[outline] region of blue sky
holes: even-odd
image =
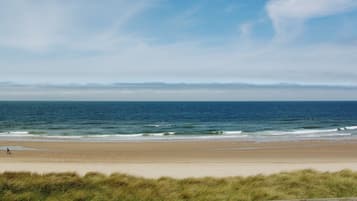
[[[4,83],[63,85],[95,83],[99,84],[160,82],[171,83],[244,83],[261,85],[287,83],[303,85],[357,86],[357,0],[225,0],[182,0],[178,1],[166,0],[66,1],[16,0],[12,1],[0,0],[0,81]]]

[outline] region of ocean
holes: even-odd
[[[263,141],[282,140],[331,139],[345,139],[357,137],[357,102],[277,102],[86,102],[2,101],[0,105],[0,139],[27,140],[69,140],[102,141],[183,140],[217,140],[222,139]]]

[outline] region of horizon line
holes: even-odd
[[[314,83],[291,83],[287,82],[265,83],[258,83],[254,82],[250,83],[246,82],[117,82],[105,83],[97,82],[89,83],[91,82],[76,83],[72,82],[68,83],[30,83],[8,82],[0,82],[0,87],[23,87],[56,88],[94,88],[101,89],[109,88],[142,89],[204,89],[208,87],[218,87],[216,88],[227,87],[228,90],[231,87],[236,88],[240,87],[257,88],[302,88],[306,89],[310,88],[325,89],[357,89],[357,85],[353,84],[336,84]]]

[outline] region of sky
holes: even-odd
[[[104,1],[86,0],[71,1],[67,0],[0,0],[0,99],[90,99],[117,100],[151,100],[156,98],[160,100],[194,100],[198,99],[213,100],[236,100],[307,99],[356,99],[357,84],[357,0],[179,0],[108,0]],[[138,89],[118,87],[119,83],[129,83],[136,84]],[[162,83],[160,87],[152,88],[144,87],[145,83]],[[74,91],[83,92],[83,86],[87,94],[74,98]],[[176,83],[185,84],[184,89],[177,89]],[[226,83],[233,83],[234,87],[227,87]],[[284,90],[297,92],[289,95]],[[206,86],[197,87],[198,83]],[[60,92],[52,94],[60,88]]]

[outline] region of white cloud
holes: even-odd
[[[247,22],[243,23],[239,26],[239,28],[241,38],[246,39],[247,37],[248,39],[251,33],[251,31],[253,27],[253,23]]]
[[[86,51],[97,50],[111,50],[116,47],[131,40],[131,37],[123,33],[122,27],[135,16],[140,14],[145,9],[149,8],[154,1],[138,1],[134,2],[127,0],[100,2],[62,1],[51,0],[47,1],[41,0],[37,1],[15,0],[13,1],[0,1],[0,47],[9,48],[14,48],[32,52],[47,52],[56,49],[61,48],[65,50],[82,50]]]
[[[135,37],[128,34],[123,31],[123,27],[135,17],[139,15],[144,11],[148,9],[157,2],[154,0],[139,0],[134,2],[129,0],[123,0],[112,3],[106,4],[103,10],[96,10],[97,5],[93,6],[94,8],[89,9],[87,14],[83,14],[80,9],[78,12],[81,16],[77,16],[78,21],[77,25],[84,22],[91,24],[90,20],[94,17],[98,20],[109,22],[109,23],[102,27],[98,28],[95,31],[87,29],[90,27],[83,27],[75,37],[71,37],[66,45],[70,49],[82,51],[94,51],[109,52],[114,51],[128,45],[135,45],[140,43],[142,39],[136,36]],[[113,7],[108,12],[107,7]],[[102,2],[98,3],[102,5]]]
[[[349,11],[357,8],[357,0],[271,0],[267,3],[266,8],[268,15],[272,21],[276,34],[277,40],[284,41],[288,41],[298,36],[303,30],[303,26],[305,21],[312,18],[322,17],[341,13]]]
[[[54,1],[0,1],[0,46],[19,48],[27,50],[40,51],[46,49],[51,46],[54,46],[63,41],[62,34],[66,27],[66,23],[68,20],[69,14],[64,6]]]
[[[357,45],[333,44],[293,47],[278,46],[274,43],[260,43],[252,40],[251,44],[244,44],[241,40],[231,44],[224,44],[218,47],[200,45],[199,39],[195,38],[192,42],[182,41],[172,44],[162,44],[149,43],[141,38],[129,34],[122,28],[152,5],[152,1],[145,1],[141,4],[127,0],[113,1],[114,5],[103,5],[100,1],[97,6],[90,3],[59,4],[54,1],[34,1],[39,4],[29,4],[33,1],[17,1],[13,4],[0,2],[0,46],[7,48],[17,48],[29,51],[39,51],[50,52],[51,48],[59,47],[60,51],[53,53],[60,58],[52,56],[32,54],[6,56],[0,55],[0,80],[24,83],[77,83],[148,82],[158,81],[169,82],[233,82],[268,83],[285,82],[319,84],[350,84],[357,85],[357,73],[355,69],[357,61]],[[341,7],[336,11],[331,11],[325,7],[308,11],[301,11],[293,6],[276,0],[269,2],[268,7],[272,19],[278,32],[287,28],[293,20],[302,23],[309,18],[346,11],[350,8]],[[241,37],[249,37],[252,26],[258,29],[259,21],[253,20],[241,25]],[[182,21],[190,20],[197,12],[193,9],[183,13]],[[284,0],[288,2],[305,2],[305,5],[314,4],[303,0],[298,1]],[[91,54],[83,54],[83,51],[101,51]],[[72,50],[75,54],[70,54],[61,54],[67,50]],[[46,14],[52,15],[46,19],[42,19]],[[341,2],[352,4],[350,0]],[[17,13],[25,13],[25,17]],[[284,11],[291,8],[291,12]],[[25,27],[26,22],[31,25]],[[83,4],[84,8],[78,9]]]
[[[110,54],[75,58],[63,58],[55,61],[51,58],[34,60],[30,62],[26,60],[0,60],[1,73],[0,77],[1,81],[56,83],[88,83],[95,82],[102,83],[125,82],[153,82],[157,81],[170,82],[237,82],[260,83],[284,82],[297,83],[324,84],[352,84],[357,85],[357,73],[355,69],[357,50],[357,46],[333,45],[293,48],[258,45],[251,49],[234,47],[216,48],[209,49],[192,44],[186,44],[153,46],[143,45],[132,46]]]

